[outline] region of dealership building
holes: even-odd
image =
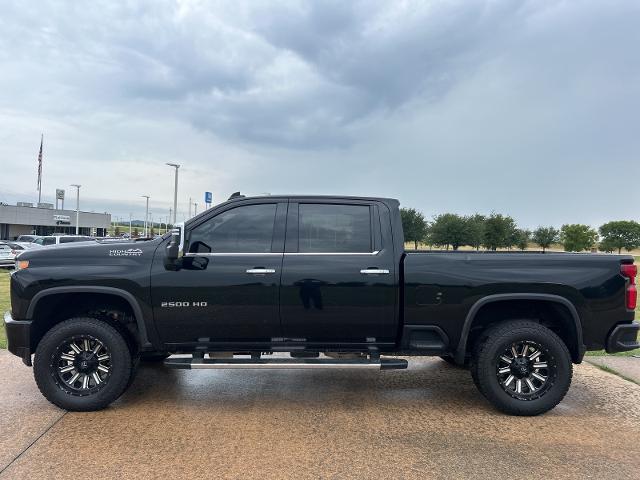
[[[16,205],[0,205],[0,240],[12,240],[20,235],[33,234],[37,235],[76,234],[76,210],[55,209],[53,204],[45,203],[34,204],[21,202]],[[79,235],[105,236],[110,225],[112,215],[105,213],[96,213],[79,211]]]

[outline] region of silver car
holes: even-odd
[[[17,237],[16,241],[19,242],[32,242],[39,238],[39,235],[21,235]]]
[[[10,246],[5,243],[0,243],[0,267],[14,266],[15,260],[15,254],[12,250]]]

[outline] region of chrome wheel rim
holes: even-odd
[[[551,387],[555,379],[556,366],[554,358],[544,346],[532,341],[526,340],[512,343],[504,349],[497,359],[496,372],[498,381],[503,390],[512,397],[521,400],[532,400],[542,397]]]
[[[62,342],[56,349],[52,356],[51,369],[53,377],[60,388],[71,395],[82,396],[92,395],[106,386],[110,377],[112,368],[110,350],[98,339],[90,335],[76,335]]]

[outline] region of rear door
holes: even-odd
[[[286,241],[281,284],[281,319],[285,341],[319,345],[393,343],[396,336],[395,310],[396,306],[395,268],[390,225],[381,225],[379,209],[388,207],[376,202],[319,200],[290,202],[288,211]]]

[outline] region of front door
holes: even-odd
[[[279,293],[287,202],[255,202],[229,206],[185,227],[185,251],[182,268],[177,271],[166,270],[162,262],[163,252],[158,251],[152,272],[152,297],[155,321],[161,339],[166,343],[206,343],[220,345],[227,343],[253,345],[271,342],[272,337],[281,337],[279,314]]]
[[[385,216],[384,226],[380,221],[379,209],[388,207],[381,204],[352,201],[336,202],[310,199],[308,203],[303,201],[289,203],[286,240],[281,287],[281,318],[285,341],[321,346],[354,344],[393,343],[396,336],[396,305],[397,283],[389,218]]]

